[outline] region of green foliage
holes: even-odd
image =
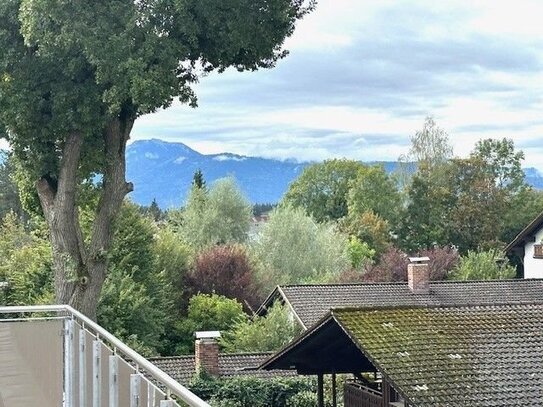
[[[180,233],[184,239],[194,247],[199,248],[220,244],[243,242],[247,239],[250,225],[252,211],[250,203],[243,195],[233,178],[229,177],[215,181],[208,193],[204,188],[193,187],[190,192],[185,209],[181,214],[181,222],[174,220],[174,222],[181,223]]]
[[[256,216],[260,216],[272,211],[277,205],[276,204],[266,203],[263,203],[259,204],[254,204],[253,207],[253,215]]]
[[[155,353],[163,346],[162,339],[167,324],[174,318],[171,287],[164,271],[155,267],[154,249],[154,227],[151,220],[141,215],[138,207],[127,202],[123,207],[117,220],[114,244],[110,252],[109,273],[103,288],[98,310],[98,320],[105,328],[134,346],[145,354]]]
[[[86,169],[85,179],[98,163],[99,150],[90,147],[99,145],[101,128],[112,117],[138,116],[170,105],[175,98],[193,105],[197,102],[190,85],[197,80],[198,74],[215,70],[222,71],[231,66],[241,71],[273,67],[286,53],[281,49],[284,39],[292,34],[296,21],[312,8],[313,4],[295,0],[254,1],[249,8],[243,1],[235,0],[226,8],[213,1],[160,2],[146,1],[131,2],[113,1],[94,3],[80,0],[64,4],[54,0],[25,1],[10,0],[1,3],[0,16],[3,23],[0,33],[0,72],[2,76],[0,92],[0,122],[9,128],[8,136],[17,153],[33,159],[26,165],[37,171],[38,175],[57,174],[59,163],[57,147],[69,131],[78,130],[89,136],[83,162]]]
[[[198,331],[207,331],[212,330],[225,331],[232,328],[235,322],[246,317],[241,304],[235,300],[214,294],[209,295],[205,294],[200,294],[190,297],[187,317],[177,322],[175,326],[176,336],[176,354],[187,354],[193,352],[194,342],[194,333]]]
[[[270,213],[270,220],[263,226],[261,231],[253,243],[253,253],[259,263],[258,278],[266,292],[279,284],[314,283],[328,281],[349,267],[350,262],[347,252],[347,238],[336,230],[334,225],[318,223],[308,216],[302,208],[295,208],[284,205]]]
[[[502,218],[504,226],[500,236],[500,241],[507,243],[512,241],[516,235],[522,231],[525,227],[543,211],[543,191],[535,190],[531,188],[524,188],[512,196],[508,203]]]
[[[498,188],[507,190],[511,192],[518,191],[526,186],[524,173],[522,169],[521,164],[525,157],[523,151],[516,151],[513,140],[505,138],[501,140],[487,139],[478,141],[471,156],[483,161],[485,170],[489,179],[493,179]]]
[[[422,130],[418,131],[411,139],[411,146],[409,154],[410,160],[420,164],[424,164],[430,167],[435,167],[445,163],[453,157],[453,150],[450,144],[449,136],[444,130],[440,128],[432,117],[426,117]]]
[[[245,316],[241,304],[235,300],[214,294],[209,295],[203,294],[199,294],[190,299],[188,310],[188,318],[195,322],[197,330],[217,330],[221,331],[230,328],[234,321]]]
[[[444,164],[437,168],[431,169],[425,164],[421,164],[417,172],[413,177],[407,191],[407,204],[402,213],[400,224],[398,231],[400,244],[402,248],[408,251],[413,251],[438,245],[444,245],[450,243],[448,225],[450,208],[453,204],[451,200],[451,194],[446,174],[450,165]]]
[[[227,4],[211,0],[164,1],[111,1],[9,0],[0,3],[0,137],[7,139],[21,167],[21,199],[26,207],[40,208],[33,192],[38,187],[53,239],[56,273],[57,294],[75,306],[84,306],[91,317],[96,311],[94,301],[101,288],[102,278],[91,278],[82,283],[70,284],[74,268],[79,277],[104,275],[104,253],[110,246],[112,233],[110,229],[123,199],[131,187],[124,181],[125,149],[134,122],[139,116],[170,106],[175,99],[196,107],[196,96],[191,87],[202,76],[212,71],[222,72],[231,66],[240,71],[271,67],[287,54],[282,48],[283,42],[293,33],[296,22],[314,8],[314,1],[292,0],[233,0]],[[98,174],[104,177],[98,189],[102,199],[96,214],[92,243],[78,251],[81,232],[74,215],[81,196],[75,193],[77,186]],[[238,234],[218,235],[219,239],[237,239],[246,232],[242,223],[237,222],[230,227]],[[65,260],[62,256],[67,256],[74,267],[64,267]],[[139,280],[138,272],[134,271],[135,283]]]
[[[201,170],[199,168],[194,174],[192,184],[192,186],[201,189],[205,189],[206,187],[206,183]]]
[[[515,278],[516,274],[515,268],[510,265],[505,261],[503,253],[497,250],[491,250],[478,252],[470,251],[460,259],[458,266],[454,269],[450,276],[450,279],[457,280],[482,280],[505,279]]]
[[[3,219],[0,225],[0,274],[0,280],[9,283],[4,295],[0,290],[0,298],[5,305],[26,305],[49,304],[53,302],[54,296],[51,251],[44,225],[38,221],[34,226],[34,230],[29,232],[14,213],[8,213]]]
[[[522,152],[516,152],[512,141],[506,139],[499,141],[490,139],[479,142],[468,159],[452,159],[437,166],[420,165],[408,190],[408,202],[402,217],[402,225],[398,232],[402,248],[411,251],[435,245],[454,244],[462,254],[481,248],[485,249],[501,247],[511,239],[529,220],[528,216],[535,216],[542,203],[534,192],[526,186],[521,168]]]
[[[391,246],[392,236],[389,224],[386,220],[377,215],[372,211],[367,211],[360,214],[350,214],[340,222],[340,227],[343,232],[367,244],[374,252],[374,256],[378,258]]]
[[[163,274],[167,282],[171,287],[174,309],[179,312],[184,304],[182,299],[183,297],[184,284],[186,276],[192,264],[193,250],[187,243],[180,239],[178,235],[167,225],[162,225],[154,234],[152,250],[154,259],[153,268],[155,272]]]
[[[3,219],[8,213],[13,211],[19,217],[23,216],[23,210],[16,184],[14,180],[15,174],[13,159],[8,156],[7,152],[0,150],[0,219]]]
[[[225,331],[221,339],[221,344],[227,352],[235,353],[244,352],[255,352],[276,351],[291,341],[297,335],[301,332],[301,328],[293,319],[291,315],[285,307],[279,304],[275,304],[272,308],[270,308],[265,316],[255,316],[251,319],[247,318],[240,318],[236,322],[229,330]]]
[[[349,257],[351,261],[351,266],[355,269],[362,269],[366,264],[371,263],[375,255],[375,250],[370,247],[367,243],[361,241],[355,236],[350,236],[348,243],[348,251]]]
[[[153,200],[149,206],[141,206],[140,208],[140,212],[149,217],[154,221],[157,222],[164,220],[165,216],[165,214],[160,208],[155,198]]]
[[[340,219],[347,215],[347,198],[351,184],[357,177],[360,171],[364,168],[363,164],[356,161],[343,159],[341,160],[335,159],[308,166],[298,178],[291,184],[283,200],[283,204],[291,205],[296,208],[301,207],[318,222],[322,222]]]
[[[313,407],[318,404],[317,396],[314,391],[303,391],[296,394],[289,398],[287,402],[286,407]]]
[[[388,176],[383,167],[377,166],[363,168],[359,171],[357,177],[351,182],[348,194],[348,217],[356,217],[366,212],[372,212],[388,222],[391,225],[396,225],[401,204],[401,198],[397,188],[395,180]]]
[[[231,378],[222,378],[196,377],[189,386],[191,391],[208,401],[214,407],[303,407],[307,406],[308,395],[316,392],[316,385],[315,380],[301,377],[289,378],[268,378],[264,379],[248,376],[242,376]]]

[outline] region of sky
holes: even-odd
[[[543,1],[482,1],[320,0],[316,10],[299,23],[296,32],[285,44],[291,54],[274,69],[247,73],[229,72],[203,77],[195,89],[199,97],[199,108],[193,109],[177,104],[165,110],[140,118],[133,132],[133,139],[158,138],[168,141],[181,141],[203,153],[228,152],[285,159],[312,160],[341,157],[363,160],[394,160],[408,151],[411,136],[421,129],[426,116],[431,116],[449,134],[456,156],[466,156],[473,148],[476,141],[483,138],[511,138],[526,154],[525,166],[534,166],[543,171],[543,26]]]
[[[456,155],[467,156],[478,139],[511,137],[526,154],[525,166],[534,166],[543,171],[543,26],[543,2],[523,0],[510,1],[320,0],[316,10],[299,23],[295,33],[284,45],[291,53],[273,69],[242,73],[233,71],[205,76],[195,88],[200,101],[197,110],[177,103],[165,110],[139,118],[132,133],[132,140],[153,138],[184,143],[203,153],[230,152],[245,155],[304,160],[319,160],[344,157],[366,161],[396,159],[409,149],[410,137],[421,129],[426,116],[432,116],[449,135]]]

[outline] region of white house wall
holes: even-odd
[[[536,233],[535,238],[535,242],[530,242],[525,245],[524,266],[524,278],[543,278],[543,259],[539,258],[534,258],[534,244],[541,244],[543,237],[543,228]]]

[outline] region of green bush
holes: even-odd
[[[316,404],[306,404],[309,399],[309,395],[316,392],[316,381],[306,377],[294,377],[260,378],[248,376],[244,376],[229,378],[211,378],[205,375],[196,376],[189,386],[192,391],[203,399],[208,400],[213,407],[303,407]]]
[[[457,280],[481,280],[504,279],[510,279],[516,277],[516,269],[503,260],[503,253],[497,250],[491,250],[478,252],[470,251],[460,259],[458,266],[454,269],[450,276],[450,279]]]
[[[278,304],[271,307],[265,317],[256,316],[251,319],[247,318],[239,318],[236,322],[229,330],[225,331],[221,340],[221,344],[227,352],[253,352],[276,351],[291,341],[301,330],[300,326],[295,322],[285,307]]]

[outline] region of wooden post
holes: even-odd
[[[382,393],[383,407],[389,407],[390,405],[391,399],[390,390],[390,386],[387,380],[383,376],[382,381]]]
[[[334,372],[332,375],[332,407],[337,407],[337,396],[336,379],[336,375]]]
[[[318,400],[318,407],[324,407],[324,387],[323,374],[318,374],[318,394],[317,392]]]

